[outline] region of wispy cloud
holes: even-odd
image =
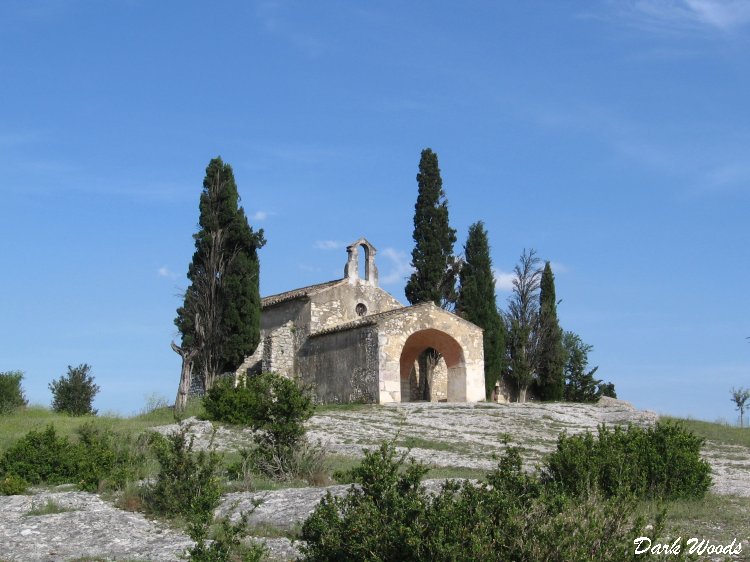
[[[613,0],[608,3],[612,16],[622,22],[653,32],[686,32],[710,29],[722,31],[730,31],[750,23],[750,2],[745,0]]]
[[[253,220],[258,221],[262,221],[267,219],[270,215],[274,214],[267,211],[259,210],[252,214],[250,218]]]
[[[162,278],[175,279],[179,276],[176,273],[172,271],[165,265],[165,266],[160,267],[157,271],[158,276]]]
[[[407,277],[415,270],[411,265],[409,255],[405,252],[388,247],[379,251],[379,255],[388,260],[388,273],[380,275],[380,283],[388,285],[399,283],[404,283]]]
[[[316,240],[313,246],[315,249],[324,250],[330,250],[341,249],[347,246],[343,242],[335,240]]]
[[[493,268],[493,272],[495,281],[495,286],[496,290],[506,292],[512,291],[513,287],[513,281],[514,277],[515,277],[513,273],[505,272],[497,268]]]

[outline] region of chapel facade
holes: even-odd
[[[375,263],[376,250],[364,237],[347,246],[347,258],[343,278],[293,290],[262,298],[261,340],[255,352],[245,360],[235,376],[271,371],[295,378],[312,387],[317,401],[323,403],[387,403],[419,400],[469,402],[484,400],[485,390],[482,329],[430,302],[406,307],[378,285],[378,272]],[[439,352],[441,359],[428,381],[419,381],[418,356],[429,347]],[[360,259],[364,266],[360,274]]]

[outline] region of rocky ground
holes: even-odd
[[[324,443],[332,452],[343,455],[361,456],[362,450],[392,439],[409,449],[412,456],[433,466],[488,469],[496,465],[492,455],[502,451],[504,436],[522,447],[526,465],[531,468],[554,447],[558,435],[563,431],[574,433],[595,429],[600,423],[649,425],[658,419],[655,413],[640,411],[621,401],[607,400],[597,405],[563,404],[435,404],[419,403],[327,410],[314,416],[309,423],[309,438]],[[140,514],[120,510],[94,494],[55,489],[24,496],[0,497],[0,561],[127,560],[176,561],[190,544],[189,538],[159,522],[150,520]],[[330,486],[325,488],[294,488],[265,492],[240,492],[227,494],[217,511],[217,515],[235,517],[260,502],[250,517],[250,525],[267,538],[257,538],[269,548],[273,560],[290,560],[297,555],[296,545],[283,535],[296,531],[326,491],[343,495],[348,486]],[[714,493],[750,497],[750,448],[708,443],[704,453],[714,469]],[[182,424],[189,426],[197,447],[206,448],[212,441],[220,450],[233,450],[251,442],[251,431],[219,428],[214,432],[211,423],[188,420]],[[46,515],[30,515],[34,510],[47,504],[48,500],[68,511]],[[178,429],[177,424],[156,429],[165,433]],[[440,482],[432,481],[429,486],[438,486]]]

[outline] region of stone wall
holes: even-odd
[[[356,320],[362,317],[400,308],[404,306],[387,292],[380,288],[357,282],[353,284],[345,284],[333,286],[310,297],[310,324],[314,332]],[[357,305],[361,305],[358,311]]]
[[[402,355],[410,336],[424,334],[423,342],[410,350],[416,353],[428,347],[436,348],[446,359],[447,372],[445,397],[449,401],[479,401],[485,399],[483,346],[482,331],[479,327],[437,307],[432,302],[405,308],[390,315],[386,315],[378,320],[379,384],[379,403],[402,402]],[[408,371],[404,371],[403,376],[408,378]]]
[[[365,326],[355,329],[315,336],[308,339],[298,353],[298,372],[304,383],[312,385],[317,399],[320,403],[350,403],[355,402],[376,403],[378,399],[378,365],[377,334],[374,326]]]

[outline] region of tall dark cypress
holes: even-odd
[[[456,239],[456,231],[449,226],[447,199],[443,190],[437,154],[429,148],[422,150],[417,177],[418,195],[415,206],[413,238],[416,244],[412,252],[412,265],[415,269],[405,288],[406,297],[411,304],[432,301],[438,306],[449,307],[455,300],[455,275],[453,249]]]
[[[482,221],[470,225],[467,241],[464,247],[465,261],[460,271],[460,286],[456,308],[458,314],[483,329],[485,383],[487,399],[491,397],[495,383],[500,377],[504,367],[505,347],[505,327],[496,305],[495,284],[487,232]]]
[[[205,389],[210,388],[218,375],[236,369],[245,357],[255,350],[260,338],[259,262],[257,252],[265,243],[262,229],[255,233],[249,225],[243,209],[239,204],[239,196],[231,167],[218,157],[209,162],[200,199],[199,231],[194,235],[196,248],[187,274],[191,283],[186,291],[183,306],[178,309],[175,322],[182,335],[182,350],[195,350],[193,361],[203,380]]]
[[[559,325],[556,306],[557,306],[554,278],[549,261],[547,261],[544,268],[540,284],[539,347],[539,356],[538,371],[540,395],[543,400],[563,400],[565,381],[564,373],[565,359],[565,352],[563,344],[563,332]]]

